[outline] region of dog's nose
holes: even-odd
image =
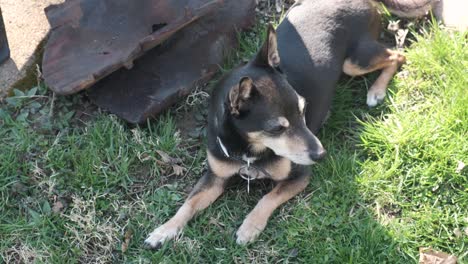
[[[314,161],[318,161],[324,158],[327,153],[325,149],[322,148],[317,151],[311,151],[309,154],[310,158]]]

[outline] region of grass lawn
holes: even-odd
[[[254,205],[272,186],[269,182],[255,182],[248,195],[244,181],[230,187],[220,199],[194,219],[175,242],[168,243],[159,251],[144,250],[142,243],[147,234],[174,214],[206,166],[203,127],[206,115],[206,94],[200,90],[155,120],[151,120],[144,126],[129,126],[114,116],[94,108],[83,94],[56,98],[42,85],[11,97],[0,105],[0,255],[5,263],[27,262],[46,263],[157,263],[278,263],[417,263],[419,247],[426,246],[457,255],[462,263],[468,263],[468,169],[462,169],[462,162],[468,163],[468,35],[443,31],[433,26],[406,50],[408,62],[391,84],[389,94],[383,105],[370,110],[365,106],[366,89],[377,76],[341,80],[331,116],[319,135],[329,154],[325,160],[311,168],[313,179],[306,190],[275,212],[265,230],[256,242],[245,247],[235,244],[235,232]],[[241,48],[227,68],[250,56],[260,44],[259,37],[246,33],[241,40]]]

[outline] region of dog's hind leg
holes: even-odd
[[[171,219],[164,224],[154,230],[145,241],[146,245],[151,248],[159,248],[164,242],[173,238],[180,232],[187,223],[195,214],[197,212],[206,208],[212,203],[223,193],[225,185],[226,179],[215,176],[212,172],[207,172],[198,182],[183,205]]]
[[[369,39],[358,43],[355,48],[351,51],[349,56],[345,60],[343,66],[343,72],[348,75],[353,76],[357,76],[378,70],[382,70],[380,75],[368,91],[367,98],[367,104],[371,107],[375,106],[384,99],[388,84],[401,64],[405,63],[405,56],[400,52],[385,48],[379,43],[374,40]]]
[[[305,189],[309,181],[309,175],[304,172],[301,172],[297,175],[295,175],[288,179],[280,182],[276,185],[272,191],[265,195],[248,215],[240,227],[237,232],[237,244],[245,244],[252,241],[262,232],[266,225],[269,218],[275,209]]]

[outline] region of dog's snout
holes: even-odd
[[[326,156],[327,153],[325,149],[323,148],[318,149],[320,150],[314,151],[309,152],[309,154],[310,158],[314,161],[318,161],[322,159]]]

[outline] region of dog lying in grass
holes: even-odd
[[[278,183],[273,190],[264,196],[247,216],[237,232],[237,243],[244,244],[251,242],[261,233],[274,210],[306,188],[310,178],[308,166],[324,157],[326,152],[320,141],[315,135],[327,116],[338,79],[343,72],[352,76],[362,75],[377,70],[383,71],[368,91],[367,104],[372,107],[379,103],[385,96],[387,86],[397,69],[405,60],[404,55],[384,47],[376,41],[381,19],[373,3],[367,0],[304,0],[296,3],[275,31],[271,25],[268,29],[266,40],[255,58],[226,75],[216,86],[211,97],[208,125],[208,170],[196,185],[183,205],[171,219],[153,231],[145,241],[149,247],[156,248],[177,235],[197,212],[206,208],[222,194],[227,181],[231,177],[239,175],[248,181],[256,179],[269,178]]]

